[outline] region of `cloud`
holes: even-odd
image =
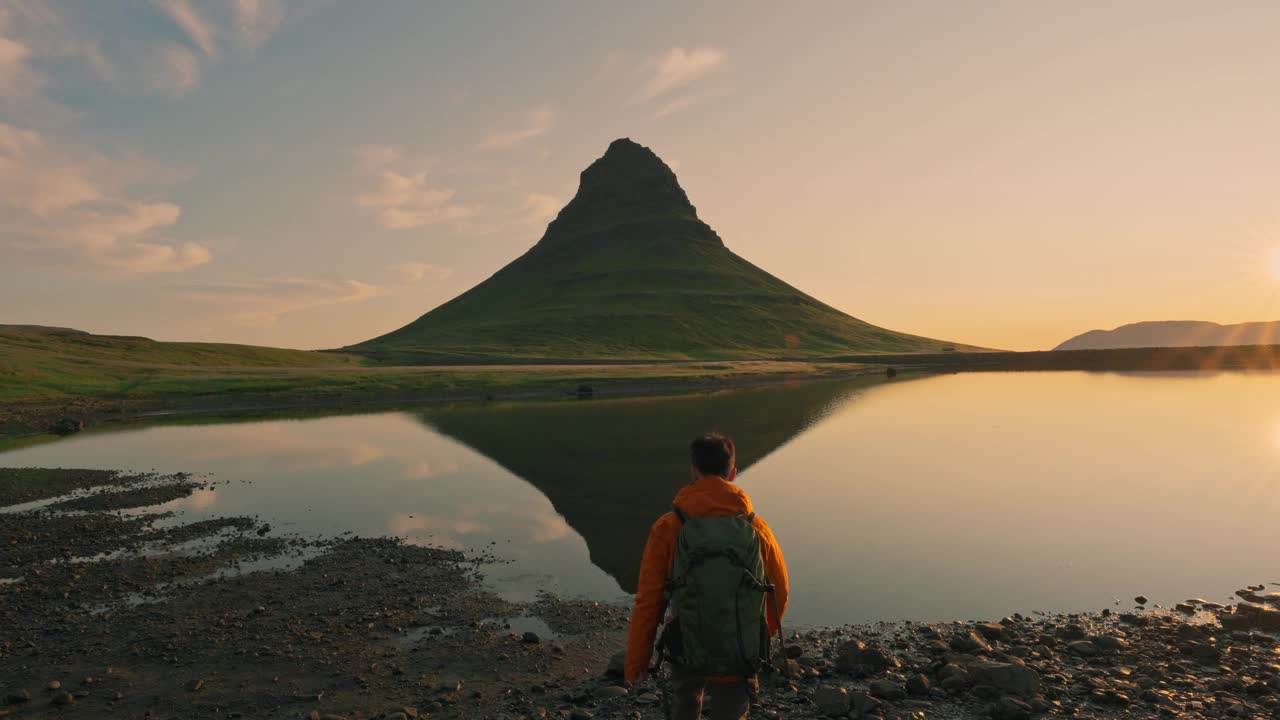
[[[209,58],[216,58],[217,52],[213,37],[214,33],[213,27],[201,17],[188,0],[155,0],[156,7],[184,32],[191,41]]]
[[[437,224],[461,221],[476,214],[476,208],[459,205],[452,202],[456,192],[452,189],[435,187],[429,182],[426,171],[401,170],[393,166],[402,165],[403,150],[399,145],[363,144],[353,150],[353,164],[356,174],[372,177],[375,187],[355,196],[355,205],[373,214],[384,228],[394,230],[410,229]]]
[[[173,44],[156,48],[152,51],[153,60],[144,77],[147,88],[152,90],[178,96],[184,95],[197,87],[201,79],[201,67],[198,59],[192,51],[180,45]]]
[[[389,268],[400,275],[406,282],[415,283],[426,279],[435,280],[441,280],[451,276],[453,268],[418,262],[406,262],[393,265]]]
[[[234,0],[234,12],[237,29],[241,42],[247,47],[254,49],[262,46],[282,25],[286,14],[286,3],[282,0]]]
[[[207,305],[223,313],[228,312],[239,323],[252,326],[272,325],[282,315],[324,306],[362,302],[388,293],[389,289],[350,279],[335,279],[286,276],[245,277],[221,281],[176,283],[171,286],[178,296],[184,300]]]
[[[649,101],[685,88],[717,71],[724,63],[726,55],[721,49],[704,47],[687,50],[683,48],[673,48],[652,64],[653,74],[634,98],[635,103]]]
[[[554,125],[556,117],[555,112],[548,106],[540,106],[527,111],[524,115],[524,121],[518,128],[491,132],[477,144],[478,148],[488,150],[507,149],[516,147],[528,141],[546,134]]]
[[[374,144],[364,144],[355,148],[353,152],[355,159],[355,168],[357,172],[368,173],[383,169],[402,159],[402,147],[394,145]]]
[[[451,189],[438,189],[429,185],[425,171],[409,174],[388,170],[380,174],[378,187],[356,197],[356,206],[373,212],[382,226],[387,229],[397,230],[410,229],[463,219],[475,215],[476,209],[455,204],[451,201],[456,193]]]
[[[562,201],[556,197],[545,193],[530,192],[525,193],[521,207],[530,222],[548,220],[556,216],[563,205]]]
[[[210,249],[196,242],[174,243],[155,238],[157,233],[177,224],[182,208],[166,201],[133,201],[124,191],[132,170],[125,159],[105,157],[92,151],[51,140],[36,131],[0,122],[0,252],[53,266],[146,273],[182,271],[211,261]]]

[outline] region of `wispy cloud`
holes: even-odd
[[[442,280],[452,275],[453,269],[448,267],[428,263],[416,262],[396,263],[389,268],[407,283],[416,283],[425,280]]]
[[[209,58],[216,58],[217,50],[214,40],[214,29],[195,9],[188,0],[155,0],[155,6],[186,34],[189,39]]]
[[[476,214],[476,208],[454,203],[456,190],[436,187],[429,180],[426,171],[401,169],[394,166],[401,161],[402,153],[400,146],[369,144],[360,146],[354,152],[356,173],[373,179],[374,187],[357,195],[354,200],[356,206],[373,214],[384,228],[392,230],[403,230],[462,220]]]
[[[62,144],[33,130],[0,123],[0,254],[23,257],[40,264],[74,268],[147,273],[182,271],[211,261],[211,251],[200,243],[167,241],[156,236],[176,224],[182,209],[173,203],[152,200],[140,201],[130,198],[127,187],[135,173],[125,158],[109,158],[84,148]]]
[[[284,21],[287,8],[284,0],[234,0],[234,11],[237,30],[242,44],[252,49],[260,47],[280,28]]]
[[[174,95],[183,95],[193,90],[199,85],[201,78],[201,67],[198,59],[192,51],[182,45],[172,44],[155,48],[152,52],[154,60],[144,77],[146,85],[149,89]]]
[[[637,103],[656,99],[686,88],[712,74],[722,67],[726,59],[725,52],[717,48],[702,47],[690,49],[673,48],[650,64],[651,76],[634,98]]]
[[[549,194],[534,192],[527,192],[524,196],[521,208],[530,222],[535,222],[548,220],[555,216],[564,204],[559,198]]]
[[[425,171],[409,174],[388,170],[380,173],[378,185],[375,189],[357,196],[356,201],[357,206],[375,213],[381,225],[387,229],[399,230],[416,228],[465,218],[474,214],[476,209],[455,204],[453,200],[456,193],[453,189],[439,189],[429,185]]]
[[[477,144],[478,149],[493,150],[513,148],[546,134],[555,124],[556,114],[552,108],[544,105],[532,109],[524,113],[523,122],[516,128],[492,131]]]
[[[334,279],[285,276],[244,277],[221,281],[198,283],[175,283],[172,288],[179,297],[187,301],[208,305],[220,312],[228,312],[235,321],[241,324],[254,326],[271,325],[282,315],[324,306],[362,302],[388,293],[390,289],[350,279]]]

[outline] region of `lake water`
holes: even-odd
[[[976,373],[906,379],[809,384],[671,398],[471,404],[368,414],[284,419],[223,419],[83,433],[64,440],[0,454],[0,465],[191,471],[225,482],[169,505],[189,521],[215,515],[255,514],[281,531],[303,534],[395,534],[414,542],[493,551],[507,562],[487,568],[492,587],[510,598],[527,598],[541,589],[613,601],[632,591],[647,529],[688,477],[685,449],[691,436],[710,428],[731,432],[739,443],[741,482],[782,543],[793,577],[792,623],[798,626],[889,619],[993,619],[1012,612],[1099,609],[1142,593],[1164,604],[1199,595],[1219,600],[1244,584],[1280,580],[1280,375],[1260,373],[1188,374]]]

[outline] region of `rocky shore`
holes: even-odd
[[[383,538],[300,538],[284,536],[253,518],[235,517],[184,523],[172,503],[210,482],[187,476],[127,476],[100,471],[0,470],[0,571],[0,717],[31,718],[512,718],[662,718],[662,685],[625,687],[619,675],[628,609],[546,596],[529,603],[510,603],[486,591],[480,575],[489,559]],[[1229,606],[1192,599],[1172,609],[1147,607],[1143,597],[1130,610],[1060,615],[1012,616],[993,622],[889,623],[806,630],[788,637],[785,668],[765,673],[754,717],[775,718],[1191,718],[1280,718],[1280,595],[1256,584],[1238,592],[1241,601]]]

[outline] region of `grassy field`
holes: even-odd
[[[43,430],[50,418],[62,414],[93,417],[116,413],[356,404],[497,396],[570,394],[584,383],[599,392],[652,392],[777,381],[786,378],[816,378],[853,374],[860,366],[847,363],[771,362],[750,361],[596,365],[374,366],[360,356],[220,344],[155,342],[147,339],[7,329],[0,327],[0,435]]]

